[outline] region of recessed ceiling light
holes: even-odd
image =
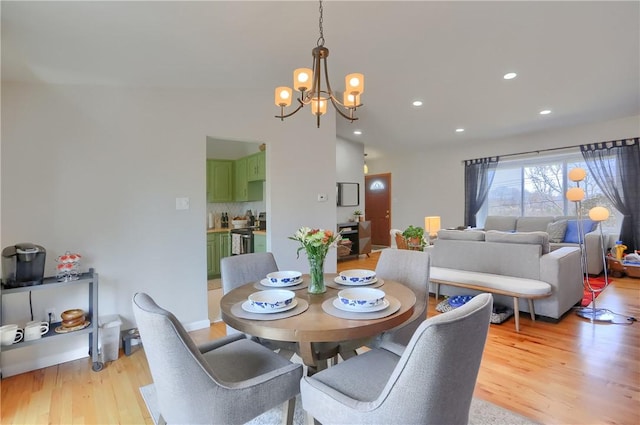
[[[412,105],[416,107],[422,106],[423,104],[423,102],[419,100],[416,100],[412,102]]]
[[[542,110],[538,113],[541,115],[547,115],[551,113],[551,110],[545,109],[547,110]]]
[[[354,130],[353,133],[355,135],[361,135],[362,133],[362,131],[360,130]]]
[[[514,72],[509,72],[502,77],[507,80],[513,79],[518,75]]]
[[[459,133],[463,132],[466,130],[463,128],[457,128],[455,131]]]

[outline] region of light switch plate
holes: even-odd
[[[180,198],[176,198],[176,210],[188,210],[189,208],[189,198],[187,197],[178,197]]]

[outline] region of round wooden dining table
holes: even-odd
[[[323,301],[337,297],[339,290],[328,286],[324,294],[309,294],[306,288],[295,291],[296,298],[308,301],[308,309],[301,313],[290,317],[273,320],[254,320],[237,316],[232,311],[233,306],[246,300],[250,294],[259,290],[255,286],[256,282],[250,282],[225,294],[220,301],[222,320],[230,326],[249,335],[272,340],[294,342],[298,344],[298,353],[305,365],[315,369],[319,367],[318,343],[333,343],[370,338],[402,324],[412,316],[416,299],[414,292],[406,286],[396,281],[384,279],[384,284],[380,287],[386,294],[396,298],[400,303],[399,309],[392,314],[376,319],[347,319],[334,316],[325,312],[322,307]],[[326,273],[325,284],[333,281],[337,274]],[[310,279],[308,275],[302,275],[306,282]]]

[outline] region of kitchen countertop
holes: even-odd
[[[220,233],[229,232],[230,229],[228,228],[210,228],[212,229],[207,229],[207,233]]]
[[[226,228],[213,228],[211,229],[207,229],[207,233],[223,233],[228,232],[232,229]],[[263,230],[254,230],[253,233],[257,235],[267,235],[267,232]]]

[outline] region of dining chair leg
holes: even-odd
[[[283,418],[282,423],[284,425],[293,425],[294,414],[295,410],[295,404],[296,398],[294,397],[285,402],[286,405],[284,410],[285,414]]]

